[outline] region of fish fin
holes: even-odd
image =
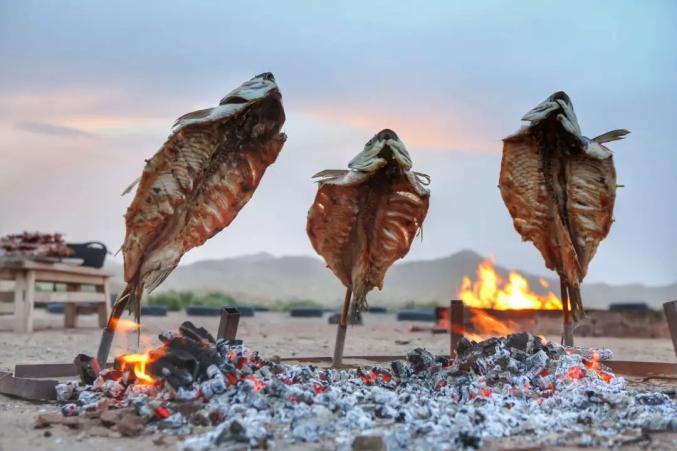
[[[123,196],[131,192],[134,187],[140,182],[141,178],[142,177],[139,177],[133,181],[122,193],[121,196]]]
[[[618,129],[607,132],[592,139],[592,141],[599,143],[611,142],[612,141],[624,139],[625,136],[631,132],[625,129]]]

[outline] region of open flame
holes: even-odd
[[[562,301],[551,291],[546,295],[539,295],[530,290],[529,284],[525,277],[516,272],[510,272],[507,281],[500,277],[495,270],[494,263],[490,258],[481,262],[477,269],[477,280],[473,282],[468,276],[464,276],[461,287],[458,291],[457,296],[464,301],[465,306],[498,310],[529,309],[562,310]],[[548,282],[542,278],[538,281],[545,289],[549,288]]]
[[[121,364],[121,371],[128,370],[133,371],[138,383],[155,384],[156,380],[151,375],[146,372],[146,366],[152,362],[149,352],[144,354],[127,354],[119,356],[118,358]]]
[[[112,321],[112,325],[117,333],[128,333],[140,330],[140,324],[134,321],[123,319],[118,319],[114,318],[110,321]]]

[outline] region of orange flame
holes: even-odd
[[[471,321],[476,330],[480,331],[483,336],[504,336],[520,329],[520,326],[516,323],[510,320],[500,321],[494,317],[487,313],[479,310],[473,312],[473,316]]]
[[[151,363],[151,356],[147,353],[145,354],[127,354],[119,357],[123,364],[122,370],[132,369],[137,379],[138,383],[154,384],[156,382],[154,378],[149,375],[146,371],[147,364]]]
[[[114,328],[118,333],[127,333],[137,331],[140,329],[140,324],[133,321],[122,319],[117,319],[113,318],[111,321]]]
[[[463,300],[466,307],[489,308],[498,310],[527,309],[562,310],[561,300],[552,292],[544,296],[532,292],[525,277],[516,272],[510,272],[507,283],[495,272],[494,263],[490,258],[481,262],[477,269],[478,280],[473,283],[468,276],[464,276],[461,287],[457,294],[458,298]],[[548,282],[541,278],[539,282],[543,288],[549,288]]]

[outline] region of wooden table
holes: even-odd
[[[77,327],[77,320],[78,314],[93,310],[97,312],[100,328],[105,326],[111,311],[109,281],[111,275],[102,270],[60,263],[13,257],[0,257],[0,282],[5,280],[14,281],[14,291],[0,291],[0,302],[14,302],[14,332],[29,333],[33,331],[33,314],[35,302],[50,303],[64,303],[64,327],[69,328]],[[59,283],[66,285],[66,291],[36,291],[36,282]],[[93,291],[82,291],[85,286],[93,287]],[[94,303],[94,308],[82,304]]]

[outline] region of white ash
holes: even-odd
[[[216,366],[211,365],[189,384],[176,389],[158,377],[156,385],[135,383],[132,376],[106,371],[91,385],[72,390],[66,387],[58,387],[64,415],[76,415],[88,410],[134,406],[138,415],[147,421],[146,430],[189,436],[181,444],[180,449],[199,450],[240,444],[253,447],[308,442],[334,443],[337,448],[349,448],[354,436],[366,434],[382,434],[388,449],[428,448],[433,449],[476,448],[492,438],[525,435],[533,446],[555,445],[614,446],[634,440],[644,431],[677,430],[677,404],[674,393],[647,392],[628,389],[622,377],[616,377],[598,360],[589,359],[607,353],[585,350],[570,354],[554,343],[544,344],[539,338],[526,334],[516,334],[503,338],[494,338],[478,343],[462,340],[458,350],[459,357],[453,364],[420,348],[410,352],[404,360],[392,362],[390,368],[372,367],[346,370],[324,369],[309,365],[285,365],[266,360],[241,345],[200,343],[204,348],[218,357]]]

